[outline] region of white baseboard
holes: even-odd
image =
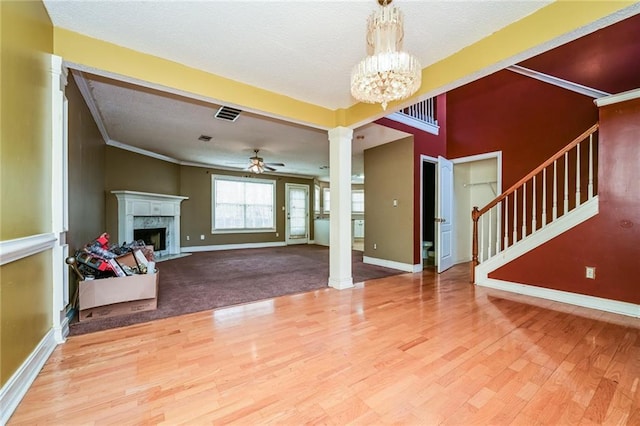
[[[3,407],[0,411],[0,424],[6,424],[51,354],[56,347],[56,343],[53,329],[51,329],[42,339],[34,350],[18,369],[9,379],[0,390],[0,407]]]
[[[398,262],[384,259],[375,258],[367,256],[363,256],[363,263],[390,268],[412,273],[421,272],[423,268],[422,264],[415,264],[415,265]]]
[[[640,305],[608,299],[557,290],[517,283],[489,278],[476,282],[477,285],[496,289],[518,294],[526,295],[569,304],[633,317],[640,318]]]
[[[54,327],[54,337],[57,344],[65,343],[67,338],[69,334],[69,317],[65,316],[61,323],[59,328]]]
[[[241,249],[256,248],[279,247],[288,245],[284,242],[266,242],[264,243],[249,243],[235,244],[217,245],[197,246],[185,247],[181,247],[181,252],[195,252],[214,251],[226,250]]]

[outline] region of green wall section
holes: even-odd
[[[0,226],[0,239],[4,241],[44,233],[51,232],[51,111],[50,54],[53,48],[53,29],[42,2],[0,1],[0,45],[2,70],[0,80]],[[50,252],[46,251],[0,267],[0,385],[4,385],[19,366],[23,363],[52,326],[52,310]]]
[[[366,150],[364,154],[365,177],[365,256],[413,265],[413,221],[414,191],[413,186],[414,160],[414,142],[412,136]],[[397,199],[397,207],[392,203]],[[375,243],[377,248],[372,248]]]

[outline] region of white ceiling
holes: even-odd
[[[350,69],[366,55],[365,30],[367,17],[377,6],[376,0],[264,1],[97,1],[43,0],[55,26],[180,63],[257,87],[331,109],[346,108],[355,103],[349,92]],[[328,164],[328,144],[326,132],[244,112],[234,124],[212,119],[218,106],[176,96],[89,74],[75,72],[76,78],[84,76],[84,95],[93,111],[105,138],[111,144],[156,153],[183,162],[226,167],[245,163],[258,147],[266,162],[282,162],[287,165],[278,172],[327,178],[328,172],[319,168]],[[414,54],[425,67],[532,13],[551,2],[519,0],[429,1],[395,0],[405,16],[404,50]],[[353,174],[362,174],[362,146],[373,146],[400,138],[406,134],[376,125],[368,125],[355,131],[366,138],[354,140]],[[202,133],[213,136],[212,142],[206,143],[196,140]]]

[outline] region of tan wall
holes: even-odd
[[[42,2],[13,2],[1,1],[0,6],[0,60],[2,67],[0,86],[0,237],[4,241],[51,231],[51,112],[50,54],[53,46],[53,29]],[[52,326],[52,309],[50,251],[45,252],[0,266],[0,385],[5,385],[10,377],[27,358]]]
[[[413,205],[414,201],[413,192],[414,172],[413,149],[413,136],[373,148],[364,151],[365,179],[365,256],[408,264],[413,264]],[[397,200],[397,207],[393,206],[393,199]],[[375,243],[378,249],[372,248]]]
[[[247,174],[246,172],[237,172],[197,167],[181,166],[180,195],[190,197],[182,203],[181,222],[182,246],[200,246],[249,243],[280,242],[285,241],[285,213],[283,209],[285,205],[285,183],[291,183],[309,185],[310,211],[310,239],[313,239],[313,193],[314,183],[313,179],[308,179]],[[238,176],[247,176],[253,178],[276,179],[276,232],[260,233],[211,234],[211,210],[212,202],[211,185],[211,174]],[[199,239],[204,234],[204,240]],[[191,237],[188,241],[187,236]]]
[[[173,195],[185,195],[180,193],[180,166],[176,164],[113,147],[107,146],[105,150],[105,177],[104,192],[106,211],[106,232],[115,237],[117,233],[117,198],[109,191],[116,190],[124,190]],[[111,240],[115,243],[121,244],[125,241]]]
[[[65,92],[68,100],[68,111],[69,175],[69,231],[66,235],[71,254],[105,231],[106,222],[105,215],[105,199],[104,195],[105,181],[105,144],[89,110],[85,103],[73,77],[69,77]]]
[[[105,143],[81,94],[73,77],[70,74],[65,92],[68,102],[68,159],[70,166],[68,171],[69,187],[69,230],[67,234],[67,241],[70,255],[74,253],[103,232],[106,228],[104,187],[105,183]],[[70,274],[70,283],[69,294],[74,295],[77,287],[77,278],[74,274]]]

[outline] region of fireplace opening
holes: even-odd
[[[147,229],[134,229],[134,241],[142,240],[148,245],[153,245],[154,251],[158,252],[166,249],[166,228],[151,228]]]

